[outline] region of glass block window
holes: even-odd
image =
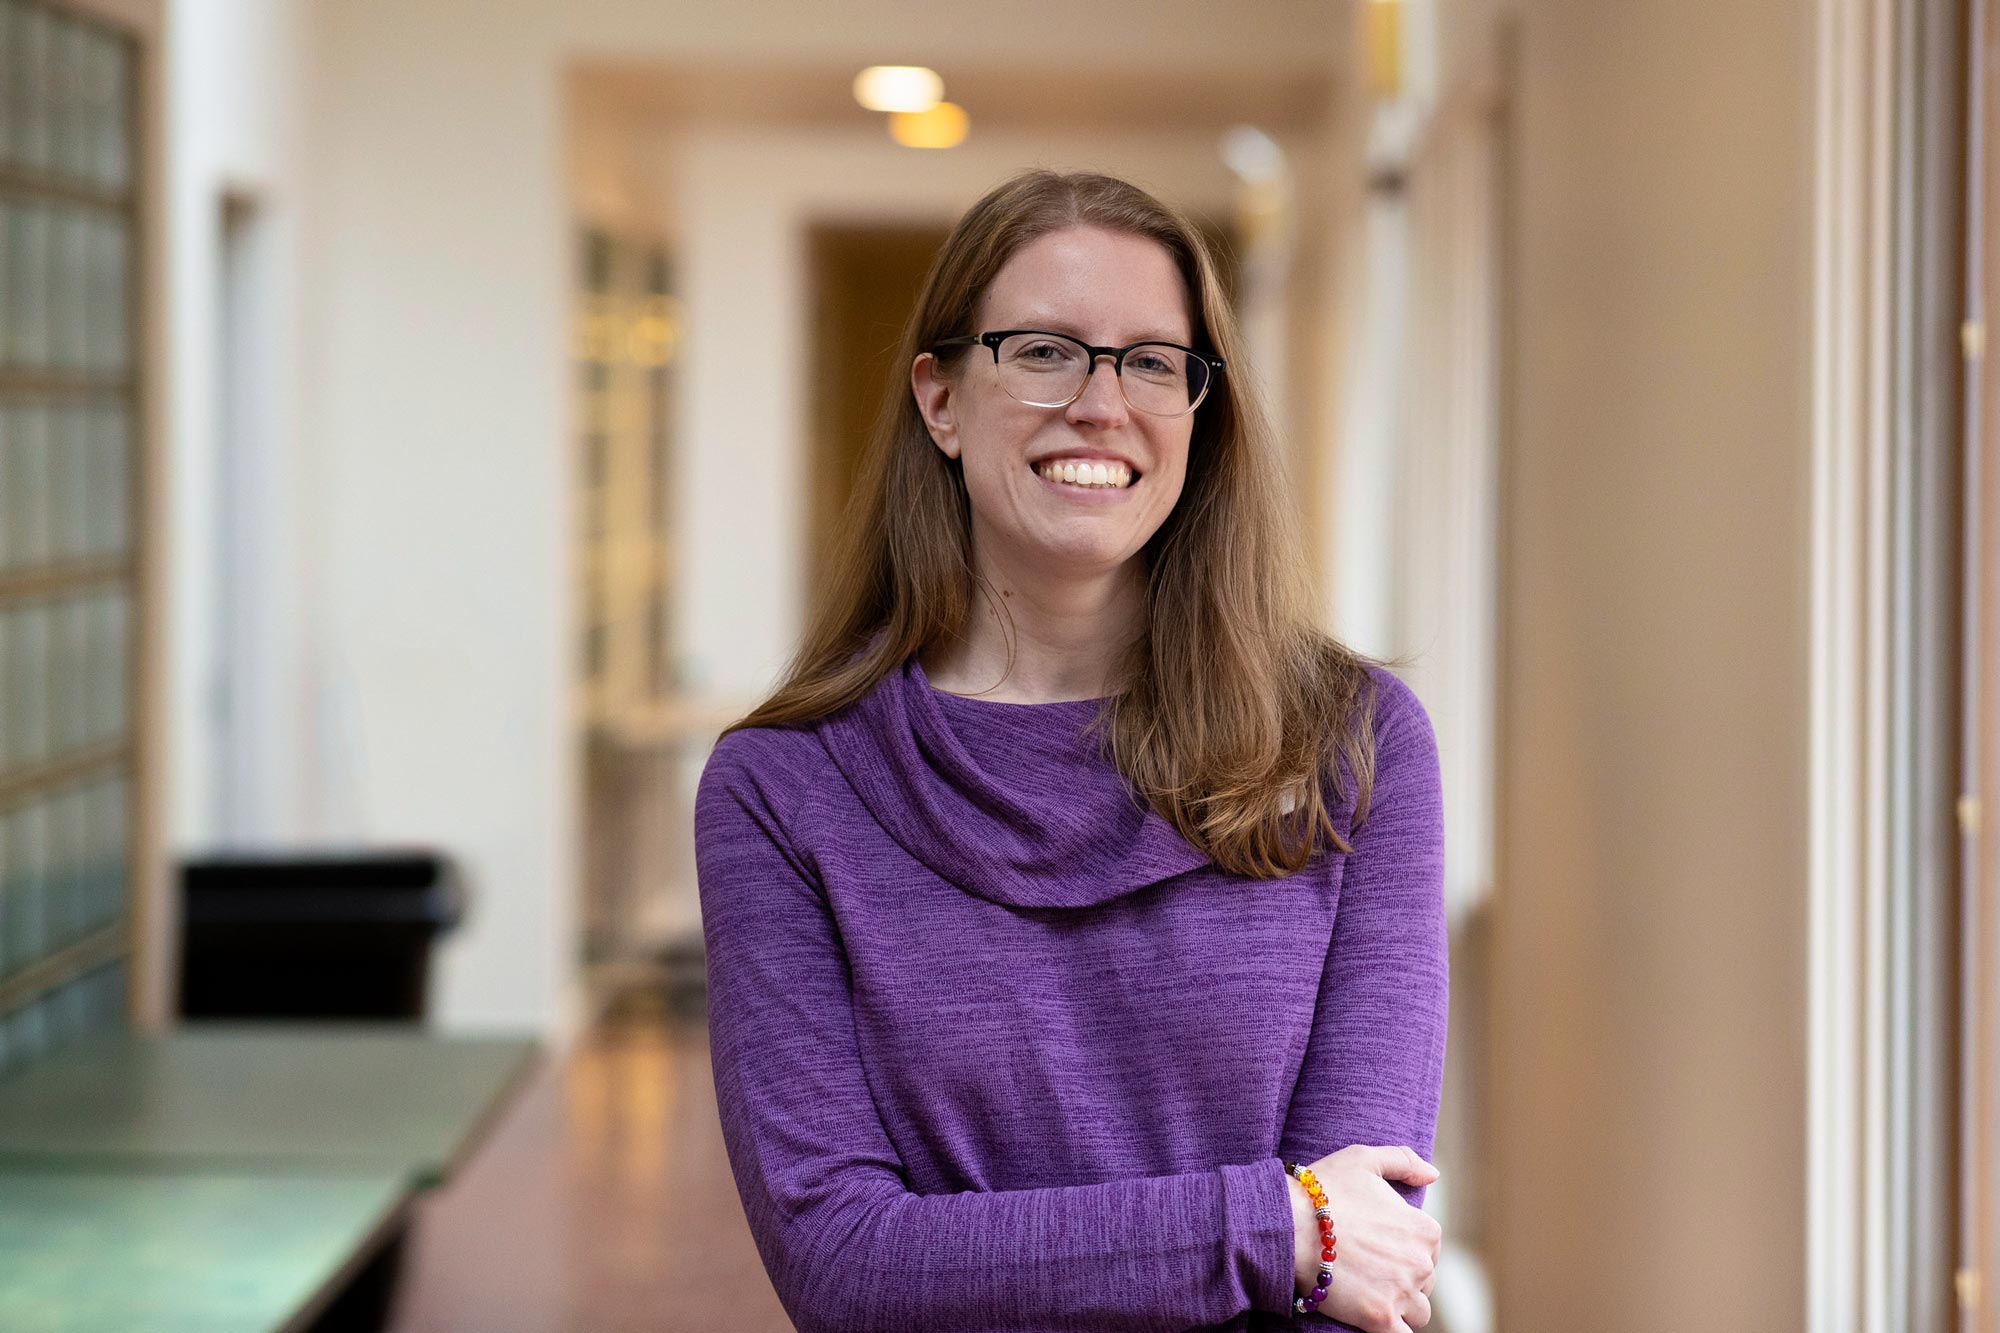
[[[629,240],[595,227],[580,233],[578,313],[575,347],[581,413],[577,481],[581,631],[579,663],[587,725],[628,731],[646,726],[676,690],[671,656],[672,444],[676,359],[681,320],[668,253],[656,243]]]
[[[134,177],[137,47],[132,35],[50,0],[0,0],[0,1072],[79,1034],[124,1022],[127,981],[135,749],[133,745],[139,470],[136,307],[139,200]]]

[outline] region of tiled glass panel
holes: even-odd
[[[0,1077],[13,1068],[78,1037],[115,1029],[123,1024],[127,1000],[127,980],[123,964],[114,962],[86,972],[56,987],[6,1015],[0,1015]]]
[[[55,0],[0,0],[0,1071],[85,1031],[123,1021],[126,962],[123,957],[134,753],[130,743],[137,482],[134,273],[140,229],[132,127],[138,49],[131,35]]]

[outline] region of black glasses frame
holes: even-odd
[[[943,339],[934,344],[932,351],[955,346],[985,346],[990,349],[997,368],[999,346],[1007,338],[1023,334],[1031,334],[1062,339],[1085,349],[1089,358],[1089,370],[1075,393],[1061,404],[1028,404],[1034,406],[1065,407],[1074,402],[1087,389],[1099,357],[1108,355],[1113,358],[1114,374],[1118,377],[1121,395],[1124,391],[1122,376],[1123,360],[1131,351],[1148,346],[1166,346],[1182,351],[1206,364],[1210,372],[1200,392],[1184,411],[1176,413],[1159,413],[1136,407],[1126,398],[1128,405],[1152,415],[1170,418],[1187,415],[1198,407],[1225,369],[1225,361],[1185,345],[1161,339],[1146,339],[1120,347],[1092,345],[1072,335],[1040,329],[995,330]]]

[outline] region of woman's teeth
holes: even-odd
[[[1131,484],[1133,474],[1123,464],[1115,463],[1063,461],[1039,465],[1036,470],[1044,479],[1078,485],[1122,488]]]

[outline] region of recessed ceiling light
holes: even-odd
[[[943,97],[943,82],[936,72],[924,66],[868,66],[854,79],[853,92],[858,102],[869,110],[885,112],[923,112],[937,105]]]
[[[926,111],[892,114],[889,119],[890,130],[897,142],[905,146],[921,148],[947,148],[957,145],[966,137],[969,119],[963,108],[952,102],[940,102]]]
[[[1228,167],[1244,181],[1253,183],[1268,182],[1278,178],[1284,173],[1285,163],[1283,150],[1272,137],[1260,129],[1250,125],[1238,125],[1227,132],[1221,142],[1221,154]]]

